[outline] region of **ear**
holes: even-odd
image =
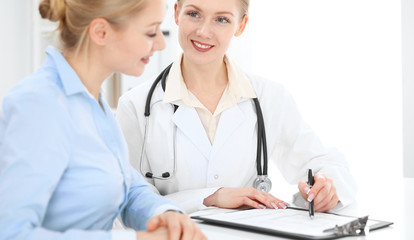
[[[234,36],[238,37],[239,36],[243,33],[248,21],[248,16],[249,15],[245,14],[241,22],[237,28],[236,32],[235,32]]]
[[[107,38],[108,40],[108,35],[111,30],[111,27],[107,20],[103,18],[95,18],[90,22],[89,27],[88,33],[90,38],[95,44],[100,45],[100,46],[105,45]]]
[[[178,19],[179,11],[177,10],[178,8],[178,3],[177,1],[174,5],[174,16],[175,22],[178,26]]]

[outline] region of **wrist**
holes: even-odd
[[[164,212],[174,212],[180,214],[184,214],[182,211],[173,209],[169,209]]]
[[[218,191],[222,189],[224,187],[220,187],[222,188],[217,189],[214,193],[205,198],[204,197],[203,204],[204,206],[208,207],[212,206],[216,206],[216,200],[218,192]]]

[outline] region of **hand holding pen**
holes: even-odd
[[[333,183],[332,179],[327,177],[323,173],[318,173],[313,176],[314,182],[312,187],[305,181],[299,182],[298,187],[300,192],[302,196],[308,203],[312,201],[314,206],[314,211],[319,212],[324,212],[328,211],[334,207],[335,207],[339,200],[336,190],[336,188]]]

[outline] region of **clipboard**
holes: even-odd
[[[273,235],[281,237],[296,239],[308,239],[312,240],[323,239],[334,239],[351,236],[362,236],[368,234],[368,232],[387,227],[393,224],[393,222],[382,221],[370,219],[366,216],[360,218],[352,216],[342,215],[334,213],[315,213],[315,218],[311,220],[307,209],[292,207],[282,210],[266,209],[230,210],[223,212],[215,213],[197,216],[191,216],[192,219],[197,219],[209,224],[217,225]]]

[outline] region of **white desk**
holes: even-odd
[[[394,224],[389,227],[371,232],[368,236],[360,237],[350,237],[341,239],[358,240],[369,240],[373,239],[386,240],[410,240],[414,239],[414,178],[406,178],[400,181],[395,181],[391,184],[378,188],[377,194],[367,193],[360,193],[356,203],[340,211],[340,213],[357,216],[361,216],[369,214],[371,219],[375,219],[394,222]],[[225,240],[242,239],[259,239],[263,240],[286,239],[279,237],[231,228],[227,228],[198,222],[198,225],[209,239],[216,240],[227,239]]]

